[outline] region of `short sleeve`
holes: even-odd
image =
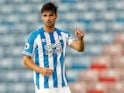
[[[32,57],[34,53],[35,45],[36,47],[35,40],[35,36],[32,32],[28,37],[26,41],[25,46],[23,51],[23,55],[31,56]]]
[[[67,39],[67,43],[70,47],[70,43],[71,44],[74,39],[75,41],[75,38],[69,33],[68,32]]]

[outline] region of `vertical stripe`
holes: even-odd
[[[43,54],[44,60],[44,68],[48,68],[49,66],[48,59],[48,55],[45,54],[45,48],[46,42],[42,41],[41,43],[42,43]],[[44,88],[49,88],[48,79],[50,78],[48,76],[44,76]],[[43,27],[41,31],[40,30],[40,35],[42,40],[46,40],[44,33]]]
[[[49,67],[50,68],[53,70],[54,70],[53,62],[53,58],[52,54],[48,54]],[[53,78],[51,74],[49,77],[49,88],[54,88],[53,83]],[[45,37],[47,37],[46,41],[48,45],[49,44],[50,46],[51,42],[51,41],[48,33],[45,33]]]
[[[38,47],[36,47],[35,52],[35,61],[36,65],[40,66],[39,65],[39,60],[38,51]],[[40,73],[36,72],[36,85],[39,90],[39,74]]]
[[[58,87],[62,87],[62,78],[61,71],[62,73],[60,61],[61,53],[59,52],[57,52],[57,65],[56,69],[58,80]],[[56,44],[59,43],[60,43],[59,36],[57,32],[55,30],[54,35]],[[58,47],[57,45],[56,47]]]
[[[62,48],[63,51],[62,51],[60,59],[61,67],[62,73],[61,71],[62,77],[62,85],[64,88],[66,80],[65,75],[65,73],[63,69],[64,63],[64,53],[62,52],[66,51],[63,49],[65,49],[65,45],[63,40],[62,39],[62,38],[60,40]],[[57,30],[58,35],[62,37],[61,33],[61,32]]]
[[[64,83],[63,86],[67,86],[67,80],[65,70],[65,62],[63,65],[63,75],[65,76],[63,76],[65,83],[64,81],[65,85]]]
[[[40,67],[44,67],[44,62],[43,53],[42,49],[43,50],[41,43],[41,36],[39,34],[37,38],[38,49],[39,59],[39,63]],[[39,78],[40,88],[44,88],[44,82],[43,84],[44,80],[44,76],[45,75],[39,74],[40,80]],[[39,32],[40,32],[40,31],[39,30]]]
[[[63,77],[65,85],[64,83],[63,86],[67,86],[67,81],[65,69],[65,63],[63,63]],[[66,46],[68,40],[65,40],[63,48],[63,55],[65,58],[65,54]],[[65,35],[65,33],[60,33],[63,35],[61,36]],[[67,33],[66,35],[68,35]],[[64,59],[63,58],[63,60],[64,60]]]
[[[53,77],[53,79],[54,87],[58,87],[58,80],[56,68],[57,64],[57,55],[58,54],[54,53],[53,54],[54,63],[53,61],[54,66],[54,70],[52,75]],[[53,36],[54,33],[49,33],[52,45],[53,44],[55,44],[54,34]],[[52,49],[55,50],[55,49],[56,48]]]
[[[35,63],[35,64],[39,66],[40,63],[39,62],[38,50],[38,46],[36,44],[38,36],[37,36],[34,41],[33,44],[33,59]],[[34,71],[34,81],[35,85],[37,88],[38,90],[40,88],[39,77],[40,79],[40,74],[39,73]]]

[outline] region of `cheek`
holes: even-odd
[[[52,18],[53,21],[56,21],[56,18]]]

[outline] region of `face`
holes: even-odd
[[[43,21],[45,26],[49,27],[53,27],[57,18],[57,14],[54,13],[54,12],[50,10],[51,11],[44,11],[41,16],[42,21]]]

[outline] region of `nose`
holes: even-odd
[[[50,16],[47,16],[47,20],[51,19],[50,18]]]

